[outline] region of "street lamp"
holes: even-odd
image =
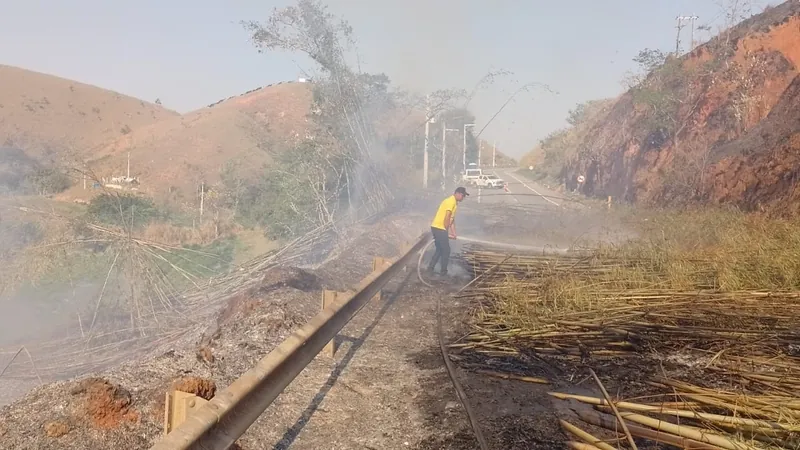
[[[464,133],[463,138],[463,149],[462,162],[464,173],[466,172],[466,156],[467,140],[466,135],[467,137],[466,131],[468,127],[475,127],[475,126],[474,122],[470,124],[464,124],[463,127],[464,127],[463,132]]]

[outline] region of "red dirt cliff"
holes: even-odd
[[[749,19],[678,59],[669,59],[638,86],[623,94],[581,141],[581,150],[566,163],[562,176],[567,189],[579,189],[585,194],[655,205],[698,203],[728,203],[746,210],[772,211],[782,214],[800,212],[800,194],[795,188],[800,160],[800,27],[800,2],[789,1]],[[582,186],[576,185],[579,174],[587,178]]]

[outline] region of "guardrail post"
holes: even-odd
[[[372,266],[372,273],[376,272],[381,271],[392,264],[393,260],[387,258],[379,257],[373,257]],[[382,289],[373,297],[373,301],[374,300],[379,302],[382,297]]]
[[[187,419],[189,415],[207,403],[208,401],[203,398],[193,394],[177,390],[166,393],[165,404],[164,429],[164,435],[169,434],[169,432],[177,427]]]
[[[333,304],[338,299],[339,292],[325,289],[322,293],[322,306],[321,304],[323,310]],[[324,347],[323,351],[333,358],[336,350],[335,337]]]

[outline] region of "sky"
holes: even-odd
[[[564,126],[568,111],[582,101],[620,95],[624,73],[636,69],[632,59],[642,48],[675,49],[675,18],[679,15],[698,15],[698,24],[712,23],[716,29],[725,22],[724,4],[735,0],[323,0],[331,12],[347,20],[354,28],[361,68],[367,72],[387,74],[395,85],[419,92],[445,88],[471,89],[490,70],[512,71],[479,92],[470,104],[479,130],[488,124],[481,136],[515,157],[533,148],[542,137]],[[295,0],[138,0],[134,3],[104,0],[28,0],[24,2],[4,0],[0,20],[0,64],[17,66],[84,82],[150,101],[160,99],[164,106],[184,113],[256,87],[297,78],[313,67],[303,58],[283,53],[258,54],[239,21],[267,19],[274,8],[290,5]],[[528,83],[546,84],[552,92],[537,88],[519,94],[492,122],[488,122],[516,89]],[[753,12],[761,12],[767,1],[750,0]],[[682,39],[688,47],[688,27]]]

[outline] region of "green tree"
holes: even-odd
[[[375,130],[376,118],[393,106],[387,97],[389,79],[384,75],[368,75],[356,73],[347,65],[345,53],[352,50],[354,42],[350,25],[345,21],[337,18],[328,12],[326,7],[316,0],[299,0],[296,5],[276,10],[265,23],[251,22],[244,23],[259,51],[277,50],[303,53],[315,62],[321,72],[320,76],[314,76],[314,113],[311,117],[318,129],[315,139],[339,148],[339,155],[332,159],[342,166],[335,169],[344,173],[344,189],[340,190],[352,210],[364,206],[373,210],[382,208],[391,195],[383,174],[386,169],[379,166],[370,153],[378,147]],[[316,164],[327,164],[330,160],[325,159]]]
[[[87,214],[91,220],[128,229],[135,229],[143,227],[159,217],[159,211],[151,199],[126,193],[120,194],[107,192],[99,195],[92,199],[87,209]]]
[[[52,167],[41,167],[34,170],[27,178],[28,184],[33,191],[40,195],[50,195],[62,192],[70,187],[72,183],[70,177],[62,170]]]

